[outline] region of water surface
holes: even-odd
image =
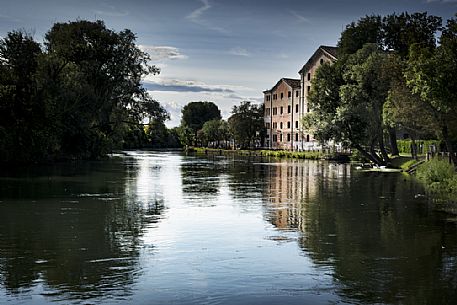
[[[202,158],[174,153],[139,151],[105,161],[58,164],[53,166],[22,168],[0,172],[0,304],[299,304],[453,304],[457,299],[457,226],[452,217],[434,212],[424,196],[421,187],[412,180],[397,173],[370,173],[353,170],[351,166],[315,161],[282,161],[216,157]]]

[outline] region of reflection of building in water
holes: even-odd
[[[281,229],[298,228],[304,232],[303,220],[307,204],[315,199],[320,192],[341,192],[344,187],[349,183],[350,171],[349,165],[340,165],[327,162],[312,161],[306,160],[288,160],[271,166],[269,172],[269,180],[267,185],[269,204],[269,219],[272,224]]]

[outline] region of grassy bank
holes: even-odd
[[[312,151],[295,152],[291,151],[279,150],[228,150],[222,149],[204,148],[196,147],[189,150],[198,154],[202,154],[209,155],[207,154],[216,155],[233,155],[233,154],[241,156],[252,156],[263,157],[284,158],[307,159],[315,160],[328,159],[332,159],[334,156],[320,152]]]
[[[424,186],[426,190],[435,203],[437,209],[450,213],[457,214],[457,174],[454,166],[445,160],[440,160],[435,158],[418,166],[416,172],[416,177]]]

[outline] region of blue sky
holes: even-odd
[[[0,0],[0,37],[14,29],[23,29],[32,33],[37,41],[42,42],[43,35],[56,22],[72,21],[77,19],[104,20],[108,27],[117,30],[128,28],[137,34],[137,43],[152,55],[152,62],[161,68],[161,75],[148,77],[143,81],[153,97],[162,103],[171,114],[172,118],[166,125],[175,126],[179,124],[181,107],[191,101],[206,100],[215,102],[221,110],[224,118],[228,117],[233,106],[244,100],[258,102],[262,101],[262,91],[270,88],[282,77],[298,78],[298,71],[319,45],[335,45],[346,24],[368,14],[387,14],[395,12],[426,12],[448,19],[457,12],[457,0],[358,0],[354,1],[342,0],[331,1],[325,0],[312,1],[302,0],[261,1],[245,0],[178,0],[148,1],[132,0],[128,1],[112,0],[101,1],[75,0],[18,0],[10,1]]]

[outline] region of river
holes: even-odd
[[[457,226],[455,218],[434,211],[419,185],[412,179],[399,173],[381,173],[356,171],[351,165],[307,160],[251,160],[239,157],[196,157],[174,152],[133,151],[104,161],[66,163],[0,171],[0,304],[451,304],[456,304],[457,296]]]

